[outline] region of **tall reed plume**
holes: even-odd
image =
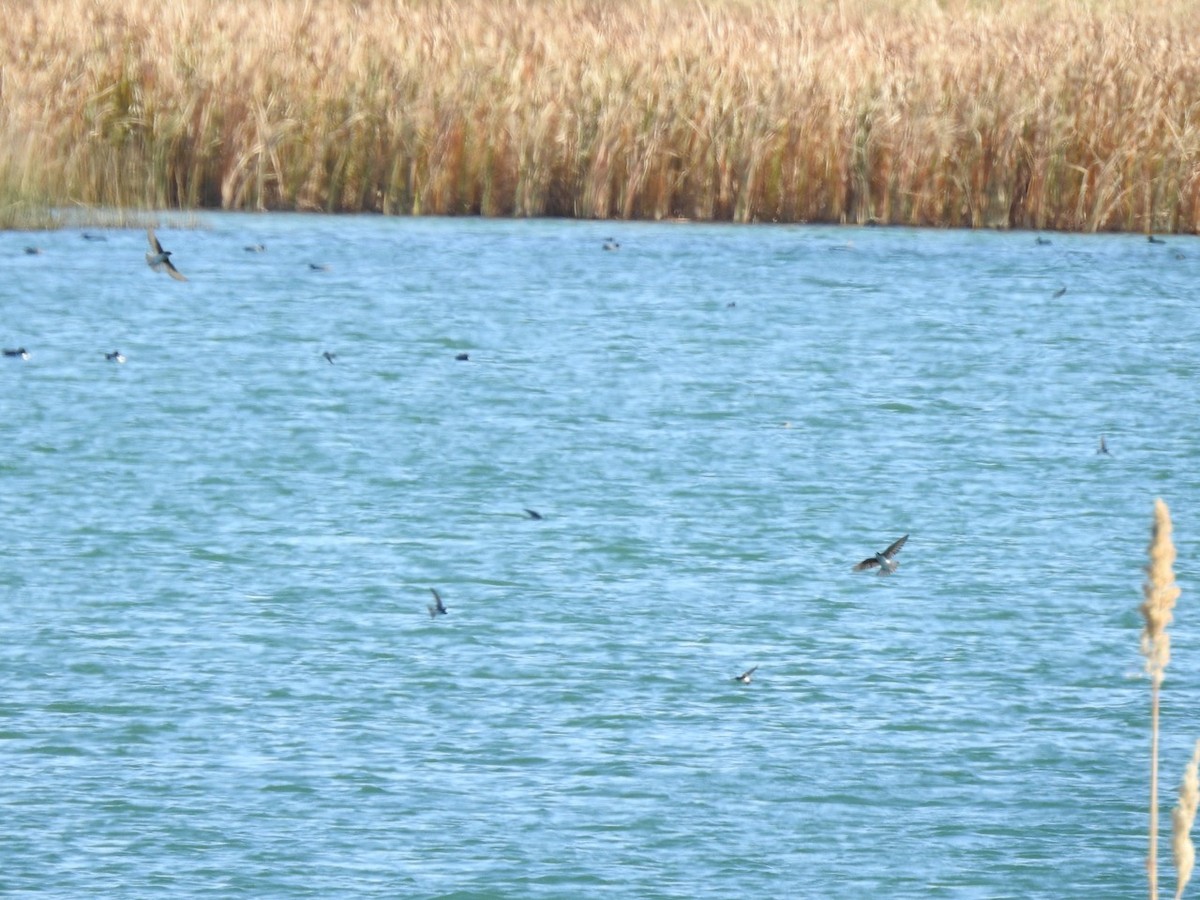
[[[1172,844],[1173,854],[1177,875],[1176,900],[1181,900],[1183,893],[1192,873],[1195,859],[1195,848],[1190,836],[1200,798],[1200,741],[1197,741],[1192,757],[1185,770],[1184,777],[1179,789],[1179,804],[1172,810],[1173,833]]]
[[[1150,560],[1146,568],[1147,580],[1144,585],[1144,600],[1140,607],[1145,623],[1141,638],[1141,650],[1146,659],[1145,668],[1151,680],[1151,748],[1149,845],[1147,861],[1151,900],[1157,900],[1158,784],[1159,722],[1160,694],[1165,669],[1170,659],[1170,638],[1167,629],[1173,618],[1172,611],[1180,592],[1175,582],[1172,566],[1176,555],[1171,536],[1172,527],[1168,506],[1159,498],[1155,504],[1155,515],[1151,541],[1148,550]]]

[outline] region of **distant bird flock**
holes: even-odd
[[[905,534],[890,544],[887,548],[864,559],[853,566],[852,571],[859,572],[877,569],[877,574],[883,576],[894,575],[900,563],[896,558],[909,540],[909,534]],[[148,251],[144,254],[146,263],[153,272],[163,272],[176,281],[185,282],[189,279],[176,268],[172,260],[172,251],[164,249],[153,228],[147,228]],[[437,588],[429,588],[434,602],[426,607],[432,619],[448,615],[448,610]],[[3,357],[27,361],[32,357],[25,346],[2,349]],[[750,685],[759,666],[757,664],[731,679],[737,683]],[[126,363],[126,357],[118,348],[104,354],[104,360],[119,364]],[[523,508],[523,514],[528,520],[543,521],[545,516],[532,508]],[[611,237],[602,242],[602,251],[617,251],[621,246],[617,240]],[[1105,436],[1101,434],[1096,455],[1111,456]],[[245,252],[262,253],[267,249],[262,243],[244,246]],[[330,270],[327,264],[308,263],[309,271],[324,272]],[[102,241],[107,239],[102,235],[84,232],[82,238],[89,241]],[[321,356],[331,365],[335,363],[337,353],[327,350]],[[28,245],[23,251],[29,255],[41,255],[43,249]],[[466,351],[455,354],[455,361],[465,362],[471,359]],[[1052,241],[1038,234],[1036,244],[1047,245]],[[1063,286],[1052,295],[1057,299],[1066,294],[1067,288]],[[1147,235],[1150,243],[1160,244],[1166,242],[1152,235]],[[733,308],[736,304],[730,301],[726,307]]]

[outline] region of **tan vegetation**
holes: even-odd
[[[29,200],[147,208],[308,209],[413,213],[895,223],[950,226],[1195,231],[1200,224],[1200,17],[1186,0],[1147,4],[1116,0],[477,0],[261,0],[201,0],[177,5],[134,0],[17,0],[0,16],[0,205]]]
[[[1160,694],[1166,668],[1170,661],[1170,635],[1167,629],[1173,619],[1173,610],[1180,591],[1175,581],[1173,569],[1176,553],[1172,539],[1172,525],[1168,506],[1159,498],[1155,504],[1155,518],[1148,552],[1150,559],[1146,568],[1147,578],[1143,588],[1143,602],[1140,607],[1144,622],[1141,638],[1141,650],[1146,660],[1145,669],[1151,680],[1151,745],[1149,846],[1147,858],[1147,867],[1151,900],[1158,898],[1157,868],[1158,826],[1158,773]],[[1180,892],[1186,882],[1180,869]],[[1187,866],[1190,872],[1191,861],[1187,860]]]
[[[1172,842],[1173,856],[1177,874],[1176,900],[1181,899],[1194,867],[1195,857],[1195,849],[1190,834],[1200,802],[1200,740],[1195,745],[1192,757],[1185,769],[1184,777],[1179,788],[1179,802],[1172,811],[1173,833]]]

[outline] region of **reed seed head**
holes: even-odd
[[[1168,506],[1159,498],[1155,505],[1155,516],[1151,541],[1148,549],[1150,561],[1146,568],[1147,580],[1144,585],[1144,600],[1140,608],[1145,621],[1141,642],[1141,650],[1146,659],[1146,670],[1156,685],[1162,683],[1164,671],[1170,659],[1170,640],[1167,628],[1173,618],[1173,609],[1180,592],[1174,580],[1173,565],[1176,554],[1171,538],[1172,526]]]
[[[1192,873],[1195,859],[1195,848],[1190,836],[1200,798],[1200,741],[1197,741],[1192,757],[1186,768],[1179,790],[1179,804],[1172,810],[1173,831],[1172,848],[1177,877],[1176,900],[1180,900]]]

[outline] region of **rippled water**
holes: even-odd
[[[0,359],[0,465],[6,514],[0,525],[0,894],[66,897],[260,896],[753,898],[1137,896],[1144,888],[1149,686],[1140,676],[1138,602],[1154,497],[1166,498],[1174,515],[1182,589],[1163,710],[1163,793],[1168,806],[1199,727],[1200,649],[1189,574],[1200,554],[1197,536],[1200,241],[1070,236],[859,229],[210,215],[198,230],[159,230],[188,284],[149,271],[141,232],[0,234],[0,343],[29,348],[30,360]],[[893,578],[850,572],[853,563],[910,533]],[[429,587],[438,588],[450,612],[432,620]],[[752,685],[732,677],[758,664]]]

